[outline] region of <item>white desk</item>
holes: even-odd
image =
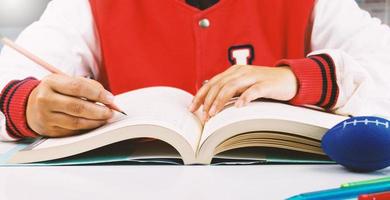
[[[234,199],[265,199],[269,200],[282,199],[298,193],[335,187],[339,187],[340,183],[380,177],[390,174],[390,168],[372,174],[360,174],[348,172],[336,165],[264,165],[260,166],[149,166],[92,166],[70,167],[50,167],[0,168],[0,200],[17,199],[36,199],[43,200],[66,199],[106,199],[134,199],[138,200],[147,199],[221,199],[225,200]]]
[[[127,166],[85,166],[63,167],[0,167],[0,200],[51,200],[64,199],[68,200],[79,199],[107,200],[126,199],[140,200],[145,199],[192,199],[196,200],[207,199],[221,199],[225,200],[236,199],[251,199],[272,200],[283,199],[299,193],[338,187],[341,183],[390,176],[390,167],[380,171],[368,174],[361,174],[350,172],[337,165],[268,165],[246,166]],[[0,154],[6,152],[16,146],[11,143],[0,143]]]

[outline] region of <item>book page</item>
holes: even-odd
[[[231,124],[247,120],[265,119],[270,120],[282,120],[294,122],[307,124],[328,129],[332,127],[342,120],[346,119],[346,117],[323,112],[311,109],[301,107],[293,106],[281,103],[264,101],[256,101],[251,103],[247,106],[241,108],[237,108],[229,104],[223,111],[219,113],[208,121],[205,125],[202,136],[201,140],[201,144],[212,134],[219,129]],[[308,136],[306,137],[317,137],[315,136]]]
[[[187,110],[192,100],[193,96],[189,93],[178,89],[166,87],[152,87],[143,89],[137,90],[122,94],[117,96],[115,102],[120,108],[128,114],[128,116],[124,116],[120,114],[116,114],[112,122],[87,134],[63,138],[47,139],[33,149],[38,149],[68,144],[84,140],[109,131],[127,126],[136,125],[145,125],[145,124],[161,126],[173,130],[182,136],[191,146],[195,151],[201,135],[202,126],[198,118],[192,113]]]
[[[9,142],[5,142],[1,141],[0,144],[0,155],[4,154],[8,152],[13,149],[19,145],[19,143]]]

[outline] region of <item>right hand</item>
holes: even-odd
[[[44,78],[36,88],[32,92],[29,97],[26,110],[26,114],[27,122],[30,128],[37,133],[43,136],[54,137],[61,137],[79,134],[106,124],[108,120],[113,116],[113,111],[105,106],[96,104],[96,102],[112,106],[114,97],[110,92],[106,91],[100,83],[90,79],[79,77],[72,77],[64,75],[53,74]],[[80,99],[84,98],[88,100]]]

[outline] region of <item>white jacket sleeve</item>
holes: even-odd
[[[95,28],[91,10],[88,0],[54,0],[49,5],[39,21],[35,22],[23,31],[17,39],[16,43],[30,51],[69,75],[91,77],[99,77],[100,50],[97,32]],[[8,47],[4,47],[0,55],[0,89],[2,89],[12,80],[23,79],[31,76],[40,79],[49,74],[49,72]],[[7,140],[13,140],[6,132],[5,127],[5,121],[3,115],[0,115],[3,119],[0,123],[0,139]]]
[[[375,115],[385,117],[390,117],[390,80],[389,76],[390,72],[390,28],[386,25],[381,24],[380,20],[371,17],[369,13],[359,8],[357,4],[354,0],[317,0],[315,7],[313,16],[312,47],[313,52],[310,55],[323,54],[327,54],[333,59],[336,69],[337,84],[339,88],[338,100],[334,108],[334,112],[339,114],[356,116],[363,115]]]
[[[88,0],[53,0],[48,6],[41,19],[28,27],[21,33],[16,42],[23,47],[42,58],[66,73],[71,75],[88,76],[98,76],[98,63],[100,63],[100,50],[91,10]],[[10,48],[4,47],[0,57],[0,88],[3,88],[10,80],[24,78],[27,76],[33,76],[39,79],[48,74],[44,69],[24,57]]]

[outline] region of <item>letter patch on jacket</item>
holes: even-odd
[[[237,46],[233,46],[229,48],[228,53],[229,60],[232,65],[251,65],[253,61],[255,56],[254,51],[254,49],[252,45],[241,45]]]

